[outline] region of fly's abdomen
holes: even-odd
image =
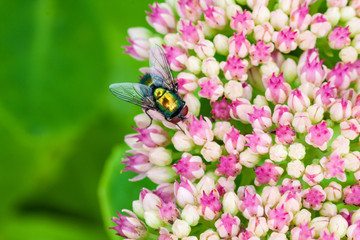
[[[174,93],[168,90],[161,88],[157,88],[154,92],[154,96],[159,109],[165,116],[169,118],[170,117],[182,106],[182,102],[180,98]]]

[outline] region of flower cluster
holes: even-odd
[[[148,60],[151,44],[157,44],[163,46],[171,69],[178,84],[178,92],[189,108],[188,118],[177,126],[164,120],[159,112],[149,112],[156,121],[149,127],[150,120],[144,113],[135,117],[136,133],[126,136],[125,141],[131,149],[123,161],[127,170],[139,174],[131,180],[139,180],[146,177],[158,185],[154,190],[143,189],[138,200],[133,201],[133,212],[126,210],[124,214],[113,218],[117,234],[128,239],[191,240],[212,240],[221,239],[244,240],[268,239],[273,240],[305,240],[310,239],[337,240],[344,239],[360,240],[360,146],[359,142],[360,124],[360,59],[360,0],[282,0],[276,1],[254,0],[169,0],[164,3],[154,3],[147,14],[147,20],[155,32],[142,28],[129,29],[129,46],[125,47],[127,53],[137,59]]]

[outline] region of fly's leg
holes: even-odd
[[[146,115],[150,118],[150,124],[145,128],[149,128],[152,124],[153,118],[149,115],[148,111],[151,109],[147,108],[145,111]]]
[[[186,135],[186,133],[184,131],[180,126],[180,125],[177,124],[179,123],[174,124]]]

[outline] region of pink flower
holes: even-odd
[[[179,0],[178,2],[177,0],[176,8],[179,15],[182,19],[187,19],[193,22],[195,22],[201,18],[202,13],[198,0]]]
[[[180,20],[181,24],[180,30],[181,34],[182,35],[178,34],[179,40],[180,40],[180,44],[183,48],[188,49],[194,49],[194,48],[199,41],[199,40],[204,38],[204,34],[203,33],[200,25],[198,26],[194,26],[191,21],[188,21]]]
[[[186,179],[186,178],[181,176],[181,181],[180,185],[177,181],[175,181],[174,188],[175,197],[177,202],[180,207],[183,207],[188,204],[194,204],[196,203],[196,199],[195,196],[197,192],[196,193],[196,189],[190,180]]]
[[[281,194],[285,194],[288,191],[292,193],[301,193],[302,189],[302,184],[297,180],[296,180],[285,178],[280,186],[278,186],[279,190]]]
[[[315,235],[315,233],[314,228],[310,228],[308,223],[304,224],[300,224],[298,227],[294,227],[291,231],[291,239],[294,240],[313,240]]]
[[[292,90],[288,98],[287,104],[291,109],[294,112],[301,112],[305,110],[309,107],[310,103],[310,99],[301,91],[298,89],[294,89],[296,90]]]
[[[265,44],[263,40],[259,41],[257,41],[256,44],[251,45],[250,50],[249,49],[250,54],[251,64],[255,66],[259,65],[260,64],[269,62],[269,61],[271,58],[271,52],[273,51],[274,47],[275,46],[271,43],[269,43]]]
[[[345,167],[344,161],[339,155],[333,154],[328,157],[329,158],[323,157],[320,161],[321,166],[324,168],[325,172],[325,178],[328,179],[332,178],[334,177],[343,182],[347,181],[346,180],[346,176],[344,171]]]
[[[331,107],[329,113],[330,111],[330,118],[334,121],[338,122],[349,119],[350,118],[352,109],[352,105],[351,101],[350,101],[343,98],[336,100]]]
[[[198,94],[201,97],[209,99],[213,102],[223,95],[224,89],[224,88],[221,81],[218,76],[212,76],[211,78],[205,77],[199,79],[198,82],[199,85],[201,89]]]
[[[323,151],[327,149],[327,143],[331,138],[333,134],[333,130],[331,128],[327,128],[327,125],[325,121],[323,121],[315,126],[311,126],[308,131],[309,133],[306,135],[305,140],[307,143],[313,146],[318,148]]]
[[[347,237],[348,235],[349,239],[354,239],[352,240],[360,239],[360,220],[355,221],[352,225],[349,226],[347,233]]]
[[[296,133],[294,129],[289,126],[291,125],[281,125],[280,123],[279,128],[276,128],[276,137],[275,139],[276,143],[280,144],[289,145],[295,141],[296,137]]]
[[[249,51],[250,45],[251,45],[246,36],[243,32],[237,33],[239,34],[234,33],[234,35],[229,38],[229,56],[235,56],[241,58],[243,58],[247,56]]]
[[[299,192],[288,190],[282,195],[279,201],[278,206],[283,206],[285,211],[290,213],[295,214],[302,208],[302,206],[301,199],[302,201],[301,193]]]
[[[212,28],[219,29],[223,29],[227,23],[227,18],[224,9],[223,9],[219,7],[210,7],[205,10],[203,10],[206,23]]]
[[[125,238],[132,239],[139,239],[145,236],[147,232],[147,229],[144,223],[140,220],[138,218],[134,213],[128,210],[124,210],[122,211],[126,213],[131,216],[129,216],[121,215],[118,211],[117,213],[119,217],[114,217],[111,219],[116,225],[115,227],[111,227],[108,229],[113,229],[118,232],[116,233],[115,234]]]
[[[217,102],[211,102],[212,109],[210,113],[212,113],[215,120],[226,120],[226,121],[230,120],[229,105],[230,105],[227,101],[225,97],[223,97],[221,101]]]
[[[243,32],[246,34],[246,35],[251,33],[254,27],[254,21],[253,21],[251,12],[245,10],[241,13],[240,11],[237,11],[235,16],[231,18],[230,27],[234,30],[235,30],[240,33]]]
[[[314,58],[311,62],[309,58],[310,57],[307,57],[304,64],[299,70],[300,75],[300,79],[302,83],[308,82],[313,84],[316,86],[320,86],[326,76],[326,71],[325,73],[326,68],[322,65],[324,61],[325,60],[320,61],[316,58]]]
[[[224,175],[228,177],[235,177],[240,174],[242,167],[237,157],[233,155],[229,155],[231,156],[221,156],[219,160],[221,164],[217,164],[217,168],[218,167],[215,171],[215,174],[220,176],[223,175]]]
[[[245,81],[246,80],[248,76],[246,72],[247,72],[248,61],[247,60],[243,60],[240,58],[235,57],[237,56],[228,57],[228,58],[226,62],[222,62],[220,63],[220,67],[223,71],[226,79],[228,80],[232,80],[232,79],[236,80]]]
[[[178,84],[178,91],[180,94],[184,94],[195,91],[196,90],[198,86],[197,81],[197,77],[193,74],[185,72],[180,72],[175,80]]]
[[[349,140],[353,140],[359,135],[360,131],[360,124],[354,119],[349,119],[351,120],[342,121],[340,124],[341,135],[349,139]]]
[[[226,213],[222,214],[221,218],[216,221],[215,224],[216,229],[217,227],[217,232],[219,233],[220,237],[225,238],[235,236],[239,233],[240,229],[240,219],[237,217],[232,217],[230,213]]]
[[[267,106],[261,107],[254,105],[253,108],[253,113],[249,113],[249,121],[254,129],[259,129],[265,131],[269,130],[272,125],[271,113],[271,109]]]
[[[159,215],[160,217],[164,222],[172,224],[179,216],[179,210],[173,201],[168,201],[168,203],[165,203],[162,199],[161,201],[161,205],[156,206],[159,208]]]
[[[268,206],[266,209],[266,214],[268,217],[267,221],[269,228],[270,229],[274,231],[282,233],[286,233],[288,231],[290,222],[292,219],[292,213],[285,212],[284,205],[279,206],[281,207],[277,207],[274,209],[270,209]]]
[[[327,228],[323,229],[320,233],[320,239],[323,240],[340,240],[340,237],[336,234],[334,232],[330,234],[329,230]]]
[[[257,194],[256,193],[252,193],[246,189],[245,190],[243,195],[240,199],[239,205],[239,209],[244,217],[248,219],[252,217],[257,216],[258,217],[263,216],[264,212],[264,207],[263,209],[261,197]]]
[[[331,25],[329,21],[327,19],[325,15],[320,13],[317,13],[312,16],[311,28],[310,26],[311,32],[312,32],[318,37],[325,37],[331,29]]]
[[[320,185],[316,185],[316,186],[304,190],[303,193],[303,203],[304,207],[315,210],[320,210],[321,207],[326,198],[326,194],[323,189]]]
[[[170,68],[174,71],[180,71],[186,68],[185,63],[187,59],[187,52],[183,49],[179,47],[173,46],[168,46],[162,45],[165,51],[165,54],[168,61],[170,65]]]
[[[161,204],[161,198],[151,191],[145,188],[144,187],[141,191],[140,196],[140,201],[144,210],[146,211],[151,210],[158,210],[158,208],[157,206]]]
[[[286,82],[283,76],[283,73],[279,73],[281,74],[276,77],[274,72],[270,78],[269,78],[265,76],[263,80],[264,81],[266,81],[266,84],[264,84],[266,87],[265,96],[268,101],[272,101],[274,104],[283,103],[286,101],[291,89],[290,85]]]
[[[122,46],[127,50],[123,53],[126,53],[138,60],[146,60],[149,58],[149,54],[150,46],[149,41],[146,39],[135,39],[127,38],[128,42],[132,45],[128,46]]]
[[[138,138],[137,142],[142,144],[148,147],[152,148],[160,146],[166,146],[169,142],[169,137],[168,133],[159,126],[154,124],[148,128],[137,128],[133,127],[133,129],[137,131],[140,134],[131,136],[129,137],[134,138]]]
[[[226,177],[220,177],[216,183],[216,189],[221,197],[224,197],[224,194],[229,193],[234,191],[235,187],[234,179],[233,177],[229,177],[225,178]]]
[[[246,229],[245,230],[244,232],[240,232],[240,234],[238,236],[238,240],[257,240],[260,238],[256,238],[258,237],[251,231]]]
[[[259,41],[270,42],[272,38],[273,32],[274,34],[274,29],[272,25],[270,23],[266,22],[267,23],[263,23],[265,24],[255,26],[254,31],[254,36],[255,40]]]
[[[213,140],[214,135],[211,129],[212,129],[212,123],[206,116],[204,121],[202,116],[201,115],[199,121],[194,115],[191,120],[191,123],[187,125],[188,127],[188,132],[187,130],[188,135],[192,138],[195,144],[199,145],[203,145],[207,142]]]
[[[307,5],[306,1],[304,4],[299,6],[298,8],[291,12],[290,19],[290,27],[293,28],[298,29],[301,31],[303,31],[307,29],[311,21],[311,15],[308,14],[308,13],[310,9]]]
[[[179,174],[184,177],[191,180],[198,179],[202,177],[204,175],[205,165],[202,160],[201,157],[197,156],[193,156],[187,152],[183,152],[181,159],[177,162],[178,163],[173,165],[174,170]]]
[[[291,51],[295,50],[297,46],[296,40],[298,36],[298,32],[297,30],[293,31],[289,27],[285,27],[279,32],[274,32],[272,36],[272,39],[275,44],[275,47],[280,51],[284,53],[288,53]]]
[[[213,190],[207,195],[204,190],[203,193],[199,201],[199,210],[201,214],[204,218],[206,220],[212,220],[218,217],[222,208],[221,202],[220,202],[218,194],[216,190]]]
[[[349,27],[350,26],[345,27],[345,28],[340,26],[336,26],[331,32],[328,37],[329,45],[331,48],[336,49],[341,49],[346,46],[350,45],[351,41],[349,37],[350,36]]]
[[[165,3],[161,3],[160,6],[156,1],[153,5],[149,5],[150,8],[152,12],[145,12],[149,15],[146,18],[147,22],[159,33],[162,34],[166,34],[170,32],[174,32],[176,23],[175,20],[173,13],[169,5]]]
[[[261,130],[255,129],[253,132],[253,134],[249,134],[245,136],[245,138],[247,142],[246,146],[249,146],[252,152],[259,154],[265,154],[269,152],[269,149],[272,144],[272,139],[270,135],[266,133],[265,133]]]
[[[252,105],[250,103],[247,99],[235,99],[230,105],[230,115],[233,119],[242,121],[244,123],[248,123],[249,121],[249,117],[248,113],[252,113],[253,109]]]
[[[282,105],[278,104],[277,106],[276,104],[272,118],[273,122],[278,126],[283,125],[288,125],[292,123],[293,117],[292,113],[290,112],[290,108],[286,105]]]
[[[305,169],[305,172],[303,176],[303,180],[311,186],[313,186],[319,183],[323,180],[324,176],[323,171],[320,165],[316,164],[310,164],[312,165],[308,165]]]
[[[272,186],[276,185],[277,182],[284,170],[280,167],[269,160],[265,160],[264,164],[255,168],[255,173],[256,175],[255,182],[254,182],[256,186],[260,186],[264,184],[268,184]]]
[[[343,191],[344,195],[344,203],[348,205],[354,205],[359,207],[360,205],[360,186],[359,184],[356,184],[352,185],[345,187]]]
[[[335,100],[337,97],[337,89],[329,84],[331,84],[329,81],[328,83],[324,83],[316,92],[315,90],[314,98],[315,104],[317,104],[324,107],[325,108],[329,107]]]
[[[305,133],[311,125],[311,121],[307,112],[296,112],[292,121],[292,125],[296,131],[297,132],[301,133]]]
[[[231,127],[231,131],[230,131],[224,135],[223,141],[225,145],[225,148],[228,153],[233,155],[237,155],[244,149],[245,143],[245,137],[239,133],[241,132],[233,127]]]
[[[167,202],[175,198],[174,191],[174,184],[167,183],[163,183],[163,184],[158,185],[155,191],[153,191],[154,194],[158,196],[159,198],[165,202]]]
[[[122,160],[122,164],[126,164],[124,171],[130,171],[138,173],[144,173],[148,171],[152,166],[153,165],[149,162],[149,158],[148,155],[144,154],[146,152],[140,152],[134,151],[132,156],[126,155],[125,154],[126,159]]]
[[[349,64],[345,64],[341,62],[338,62],[334,68],[328,73],[327,78],[327,79],[330,84],[330,85],[335,87],[339,90],[347,89],[349,87],[351,79],[350,73]]]

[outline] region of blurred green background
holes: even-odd
[[[114,209],[120,207],[130,207],[132,198],[138,196],[138,190],[143,183],[132,184],[127,182],[128,173],[116,175],[118,181],[123,183],[122,189],[117,189],[117,203],[109,208],[106,204],[106,190],[100,189],[103,207],[99,203],[97,189],[106,160],[112,154],[114,146],[116,150],[106,170],[119,173],[119,162],[125,147],[115,147],[123,141],[124,135],[132,132],[133,116],[141,112],[140,108],[121,101],[112,96],[107,88],[109,84],[122,81],[134,82],[138,81],[138,67],[148,66],[148,62],[140,62],[123,53],[122,45],[126,45],[126,28],[137,26],[147,26],[144,11],[148,9],[149,0],[29,0],[13,1],[0,1],[0,54],[1,58],[0,71],[0,187],[0,240],[25,239],[29,240],[82,239],[108,239],[109,230],[104,225],[100,209],[106,209],[107,213],[115,214]]]

